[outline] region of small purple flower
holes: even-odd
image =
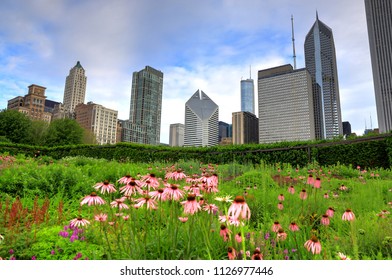
[[[36,260],[36,256],[32,256],[31,260],[32,258],[32,260]]]
[[[268,231],[266,234],[265,232],[264,239],[267,240],[268,240],[270,236],[270,234]]]
[[[10,259],[11,260],[16,260],[16,257],[15,256],[11,256]]]
[[[10,255],[14,254],[14,250],[12,249],[10,249],[9,252]]]
[[[61,231],[60,230],[59,235],[65,238],[69,236],[69,232],[67,231]]]
[[[72,236],[70,238],[70,242],[74,242],[74,241],[79,239],[78,236],[79,235],[72,234]]]
[[[290,250],[292,251],[290,252],[294,252],[293,253],[297,251],[298,250],[294,248]]]
[[[284,258],[286,259],[284,260],[289,260],[289,256],[287,255],[286,254]]]
[[[250,240],[251,234],[249,233],[251,232],[247,233],[245,238],[247,239],[245,240]]]
[[[287,255],[288,253],[288,249],[286,249],[282,252]]]
[[[53,255],[55,255],[55,250],[51,250],[50,254]]]

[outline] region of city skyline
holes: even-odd
[[[85,1],[81,3],[62,1],[36,1],[32,3],[18,0],[0,2],[0,109],[6,108],[8,99],[24,94],[28,85],[37,84],[46,87],[47,99],[63,102],[64,82],[71,66],[80,61],[88,78],[85,102],[92,101],[119,112],[119,119],[128,119],[131,90],[132,72],[148,65],[163,72],[165,76],[163,88],[161,135],[161,143],[169,143],[169,124],[184,122],[184,106],[189,93],[201,87],[220,108],[219,120],[231,123],[232,112],[240,111],[240,80],[249,76],[249,65],[252,69],[252,77],[257,77],[257,71],[293,62],[291,27],[291,14],[294,18],[295,42],[297,68],[304,67],[304,43],[306,34],[312,26],[317,11],[320,19],[333,30],[336,50],[342,115],[342,121],[350,121],[353,133],[362,134],[366,126],[378,127],[364,4],[362,1],[296,1],[302,5],[294,5],[289,0],[269,1],[244,1],[239,5],[232,1],[217,1],[212,4],[208,1],[190,1],[186,2],[164,1],[158,5],[153,1],[118,1],[113,5],[104,1]],[[150,19],[147,24],[139,24],[146,16]]]

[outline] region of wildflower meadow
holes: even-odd
[[[315,162],[303,167],[286,164],[239,164],[235,162],[220,165],[190,161],[172,163],[158,162],[154,164],[121,162],[77,156],[55,160],[45,156],[33,158],[22,155],[14,156],[3,154],[0,159],[0,258],[6,260],[233,260],[390,260],[392,256],[392,225],[390,212],[392,208],[392,171],[385,169],[367,169],[360,166],[320,166]]]

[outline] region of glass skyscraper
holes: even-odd
[[[125,125],[129,131],[129,138],[124,141],[145,144],[151,144],[156,145],[160,144],[160,135],[161,117],[162,101],[163,79],[163,73],[147,65],[143,70],[133,73],[131,96],[129,121]]]
[[[311,76],[312,80],[312,88],[314,101],[315,125],[316,139],[331,139],[342,134],[342,129],[341,112],[337,71],[336,56],[332,29],[319,20],[317,13],[316,20],[306,37],[304,46],[305,52],[305,65]]]
[[[253,79],[247,79],[245,80],[241,80],[241,111],[244,112],[249,112],[255,114],[254,90],[254,83]]]
[[[373,76],[378,122],[380,133],[388,132],[392,130],[392,1],[388,0],[365,0],[365,4],[369,42]]]

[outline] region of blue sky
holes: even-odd
[[[91,101],[119,111],[119,118],[128,119],[132,73],[148,65],[164,72],[161,142],[168,143],[169,127],[171,123],[184,123],[185,102],[200,88],[219,106],[219,117],[221,121],[231,123],[231,112],[240,111],[240,79],[249,77],[249,68],[257,86],[257,71],[292,62],[291,14],[294,16],[295,44],[298,68],[305,67],[303,44],[307,33],[313,25],[318,10],[319,19],[332,29],[336,47],[342,119],[350,122],[354,132],[361,135],[365,128],[377,128],[377,119],[364,4],[362,0],[296,0],[187,0],[104,0],[36,0],[32,1],[16,0],[1,0],[0,5],[0,109],[6,108],[8,100],[19,95],[26,95],[28,85],[36,84],[46,87],[47,99],[62,102],[65,79],[71,69],[79,60],[86,71],[87,81],[86,102]]]

